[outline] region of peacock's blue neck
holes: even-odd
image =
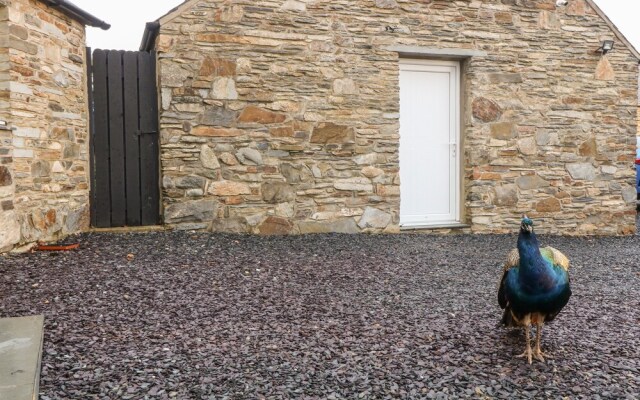
[[[553,312],[553,310],[562,308],[570,295],[568,276],[565,270],[554,266],[553,260],[541,253],[536,235],[532,232],[521,231],[518,238],[519,266],[514,269],[514,273],[507,274],[507,295],[515,308],[524,313],[544,311]]]
[[[519,265],[521,273],[526,275],[531,274],[538,274],[543,272],[546,268],[546,264],[540,252],[539,245],[536,235],[532,232],[528,233],[521,231],[518,238],[518,247],[520,258],[520,265]]]

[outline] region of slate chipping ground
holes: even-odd
[[[565,238],[541,236],[541,242],[562,249],[572,259],[573,298],[557,320],[544,330],[543,348],[556,358],[530,366],[513,356],[523,351],[523,333],[495,327],[501,315],[495,294],[503,256],[515,245],[516,235],[503,236],[355,235],[330,235],[290,237],[256,237],[175,232],[140,234],[90,234],[72,238],[83,245],[79,251],[64,253],[38,253],[0,258],[0,317],[46,314],[41,399],[299,399],[467,398],[640,399],[640,237],[612,238]]]

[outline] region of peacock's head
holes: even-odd
[[[532,233],[533,231],[533,220],[528,217],[524,214],[521,224],[521,232],[526,233]]]

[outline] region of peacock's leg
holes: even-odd
[[[525,352],[515,357],[522,358],[526,357],[530,365],[531,363],[532,365],[532,352],[530,340],[530,328],[531,322],[530,315],[526,315],[522,321],[525,327],[525,335],[526,347]]]
[[[536,327],[537,327],[536,332],[536,343],[534,351],[534,357],[540,361],[544,362],[545,361],[545,357],[549,358],[553,358],[550,356],[542,352],[540,344],[541,340],[542,330],[543,324],[543,320],[544,319],[540,318],[537,320]]]

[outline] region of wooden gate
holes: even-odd
[[[88,57],[91,121],[91,216],[92,226],[100,228],[155,225],[160,223],[159,151],[158,114],[155,53],[141,52],[108,51],[97,49]]]

